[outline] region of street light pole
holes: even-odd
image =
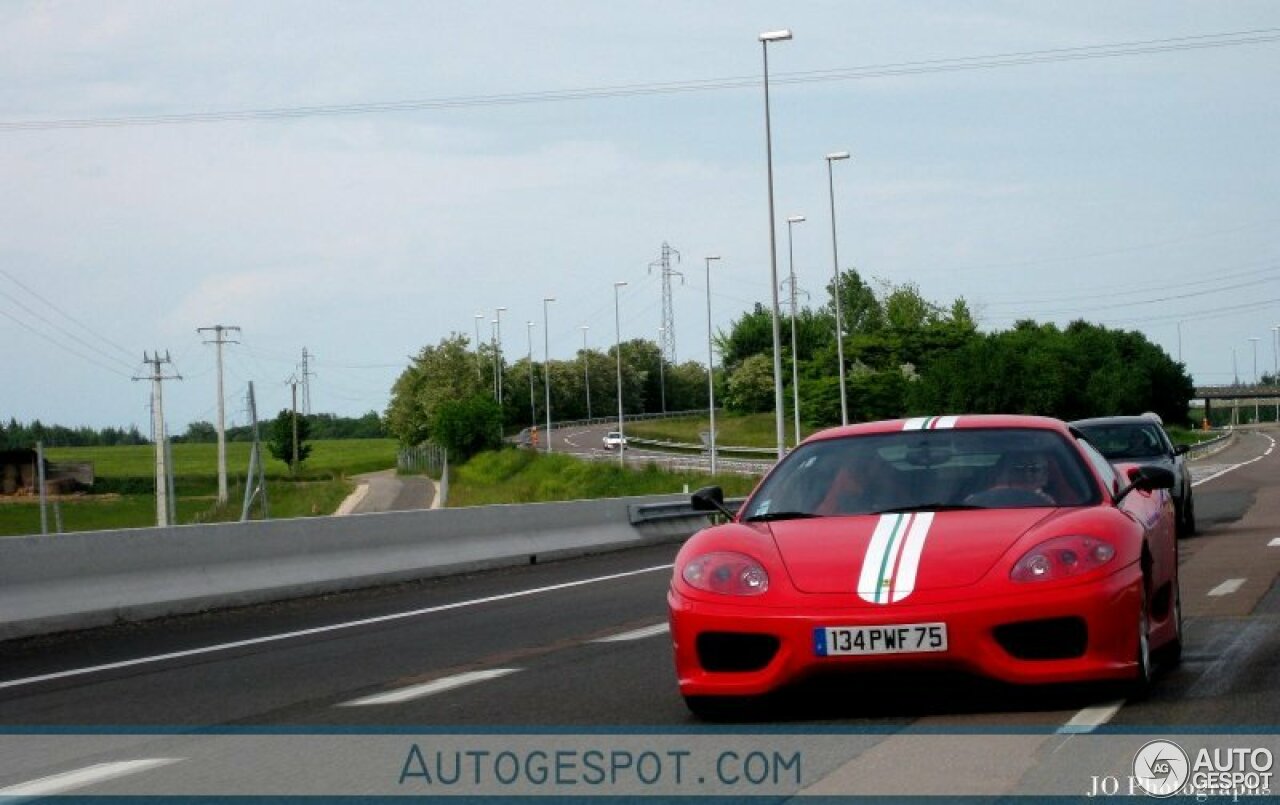
[[[543,297],[544,315],[544,376],[546,419],[546,451],[549,455],[552,451],[551,436],[551,418],[549,372],[549,359],[548,304],[556,300],[552,297]]]
[[[788,216],[788,237],[791,333],[791,354],[793,397],[794,437],[793,445],[798,445],[801,439],[800,424],[800,410],[798,388],[798,362],[796,328],[797,296],[796,279],[794,269],[794,260],[792,231],[794,224],[806,221],[805,217],[800,215]]]
[[[825,157],[828,169],[833,263],[833,293],[835,316],[836,336],[842,425],[848,425],[848,412],[843,345],[843,328],[841,307],[839,266],[837,246],[832,162],[851,158],[848,151],[828,153]]]
[[[711,262],[720,260],[720,256],[708,256],[704,258],[706,267],[707,305],[708,381],[710,430],[709,435],[710,474],[714,476],[717,470],[716,461],[716,435],[714,410],[715,406],[714,393],[714,358],[712,332],[710,266]]]
[[[618,430],[621,440],[619,447],[619,467],[625,466],[625,453],[626,447],[623,414],[623,399],[622,372],[620,330],[619,295],[619,288],[626,286],[628,283],[624,281],[616,281],[614,285],[615,297],[615,318],[617,377],[617,412]]]
[[[478,380],[482,380],[481,358],[480,351],[481,346],[480,337],[480,321],[484,318],[484,314],[474,314],[475,332],[476,366],[477,376]]]
[[[497,390],[497,398],[500,408],[503,403],[503,386],[502,367],[503,361],[501,331],[501,313],[508,309],[505,307],[497,307],[495,319],[496,321],[496,352]]]
[[[1273,337],[1273,370],[1272,387],[1280,386],[1280,325],[1272,327]],[[1276,400],[1275,422],[1280,423],[1280,396]]]
[[[1252,343],[1253,359],[1253,384],[1254,388],[1253,393],[1257,395],[1257,387],[1259,384],[1259,379],[1257,369],[1257,344],[1260,339],[1257,337],[1251,337],[1247,339]],[[1259,398],[1255,395],[1255,414],[1254,423],[1258,424],[1260,420],[1260,403]]]
[[[532,357],[532,330],[534,326],[534,321],[527,321],[528,349],[528,362],[531,423],[531,432],[536,429],[537,422],[536,411],[534,381],[534,367]]]
[[[584,385],[586,397],[587,420],[592,419],[590,395],[589,368],[589,358],[587,342],[587,332],[589,328],[586,324],[581,327],[583,338],[583,355]]]
[[[792,39],[792,33],[788,29],[761,33],[758,38],[762,45],[768,192],[768,200],[772,311],[772,337],[775,398],[775,423],[777,450],[777,456],[780,461],[785,455],[784,407],[782,379],[776,241],[772,157],[771,129],[769,95],[768,46],[770,42],[786,41]]]

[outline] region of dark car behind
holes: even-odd
[[[1163,467],[1173,472],[1176,480],[1172,493],[1175,505],[1178,536],[1189,536],[1196,532],[1195,511],[1191,476],[1185,454],[1189,448],[1185,445],[1174,445],[1157,417],[1149,415],[1134,416],[1115,416],[1079,420],[1069,423],[1077,429],[1111,462],[1128,462]]]

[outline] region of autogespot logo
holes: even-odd
[[[1133,763],[1133,775],[1139,787],[1149,795],[1162,798],[1171,796],[1181,791],[1189,778],[1190,764],[1188,756],[1178,744],[1167,740],[1154,740],[1146,744],[1136,753]]]

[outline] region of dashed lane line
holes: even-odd
[[[1246,578],[1233,578],[1223,582],[1208,592],[1207,595],[1211,597],[1219,597],[1229,595],[1238,591],[1244,585]]]
[[[39,797],[59,794],[103,782],[178,762],[183,758],[152,758],[125,761],[102,763],[45,777],[6,788],[0,789],[0,801],[13,802],[10,798],[21,797]]]
[[[1268,547],[1280,547],[1280,538],[1274,538],[1268,543]]]
[[[612,635],[591,641],[597,643],[608,643],[639,640],[667,633],[669,629],[669,625],[664,622],[658,624]]]
[[[84,675],[265,644],[301,637],[383,623],[491,603],[516,599],[651,573],[670,570],[673,564],[665,564],[640,569],[495,595],[312,628],[282,633],[116,662],[62,671],[0,682],[0,689],[19,687],[36,683]]]
[[[414,700],[461,687],[505,676],[522,670],[518,668],[497,668],[464,673],[438,679],[425,683],[406,687],[345,702],[340,705],[345,707],[398,704]]]
[[[1110,721],[1125,703],[1124,699],[1106,704],[1084,708],[1078,712],[1061,727],[1056,731],[1060,734],[1072,734],[1089,733]]]

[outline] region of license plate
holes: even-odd
[[[948,647],[947,628],[945,623],[929,623],[851,627],[819,627],[814,630],[815,653],[819,656],[875,655],[926,652],[945,652]]]

